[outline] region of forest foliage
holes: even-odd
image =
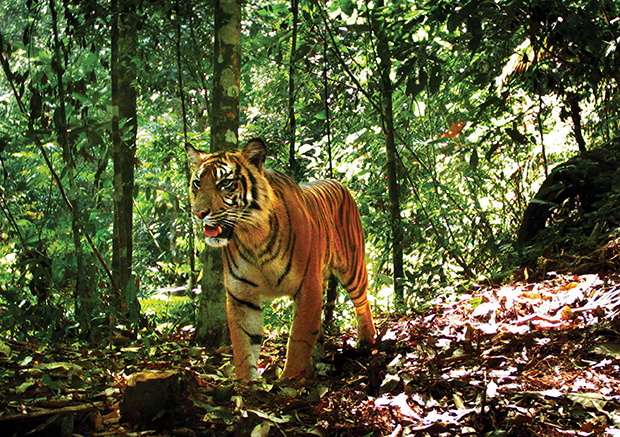
[[[419,307],[439,292],[464,289],[476,282],[492,283],[507,278],[530,254],[514,243],[526,207],[554,166],[570,157],[596,149],[606,151],[618,132],[618,92],[620,13],[612,1],[529,0],[484,2],[459,0],[389,2],[383,5],[347,0],[328,2],[300,1],[298,21],[294,22],[288,1],[252,1],[244,4],[240,139],[262,136],[271,150],[267,166],[289,172],[290,139],[295,137],[296,163],[293,174],[301,182],[332,176],[346,183],[357,199],[366,233],[373,302],[380,310],[392,310],[391,233],[385,174],[386,156],[380,116],[380,59],[389,49],[405,266],[405,300],[408,307]],[[70,2],[18,0],[3,3],[0,25],[0,166],[0,211],[0,331],[16,338],[63,336],[76,330],[76,283],[78,270],[87,275],[93,326],[105,329],[114,310],[110,274],[113,214],[112,121],[118,110],[112,104],[110,68],[112,6],[105,0]],[[202,252],[201,241],[191,242],[192,222],[188,208],[184,141],[208,150],[213,38],[211,1],[135,2],[131,15],[137,37],[135,58],[138,124],[134,186],[133,265],[137,296],[146,298],[165,285],[185,285],[200,272],[199,262],[192,272],[188,254]],[[192,322],[191,302],[177,320]],[[121,134],[131,136],[131,123],[120,119]],[[290,135],[290,103],[295,116],[295,135]],[[297,29],[294,57],[290,58],[293,28]],[[611,221],[601,233],[608,235],[619,225]],[[84,266],[77,264],[78,242],[84,254]],[[71,200],[79,200],[78,216],[72,216]],[[297,85],[292,91],[288,86],[291,72]],[[75,239],[76,222],[81,234]]]

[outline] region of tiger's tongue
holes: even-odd
[[[221,230],[221,227],[219,226],[212,227],[207,225],[204,225],[204,233],[206,237],[210,237],[211,238],[216,237],[220,234]]]

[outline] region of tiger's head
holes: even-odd
[[[198,150],[188,144],[185,149],[193,167],[190,188],[190,198],[193,213],[202,221],[206,244],[218,247],[225,246],[239,228],[247,229],[260,223],[267,217],[271,195],[270,187],[263,174],[263,163],[267,152],[261,139],[251,139],[241,150],[209,153]]]

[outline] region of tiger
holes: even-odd
[[[299,185],[283,173],[265,168],[266,148],[261,138],[253,138],[241,149],[208,153],[187,144],[186,151],[193,168],[190,180],[190,198],[192,211],[202,224],[206,244],[222,249],[224,285],[227,294],[226,307],[236,377],[241,380],[255,380],[260,378],[257,365],[263,337],[262,306],[263,299],[290,296],[294,305],[294,313],[287,344],[286,361],[280,379],[291,380],[309,378],[312,374],[311,358],[320,329],[324,286],[334,277],[348,293],[355,307],[358,329],[358,345],[369,346],[375,344],[376,331],[367,294],[368,282],[363,231],[359,212],[352,195],[342,184],[332,179]]]

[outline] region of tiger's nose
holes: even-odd
[[[195,209],[191,211],[201,220],[204,219],[208,214],[209,213],[205,210],[195,210]]]

